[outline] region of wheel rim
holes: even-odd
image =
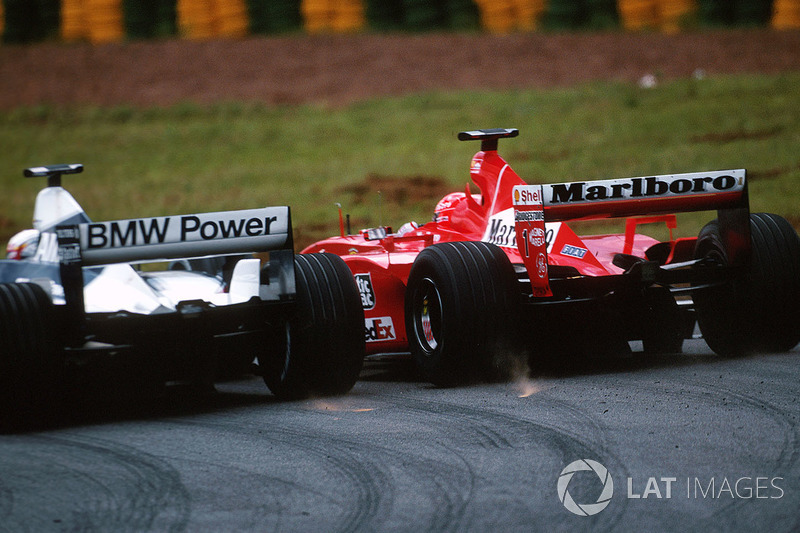
[[[441,298],[434,282],[428,278],[423,278],[415,294],[414,305],[414,314],[413,318],[416,338],[424,353],[429,356],[442,345],[442,313]]]

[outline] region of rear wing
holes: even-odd
[[[63,256],[79,259],[84,266],[130,262],[138,262],[252,252],[259,252],[292,247],[290,211],[289,206],[258,209],[101,222],[58,227],[59,257],[63,264]]]
[[[517,242],[523,244],[519,248],[531,279],[535,296],[551,296],[548,278],[544,222],[649,215],[694,211],[717,210],[723,238],[730,264],[741,265],[749,260],[750,248],[749,204],[745,169],[593,181],[574,182],[540,185],[518,185],[513,188],[513,201]]]
[[[293,298],[295,289],[292,231],[290,209],[287,205],[257,209],[134,219],[57,226],[56,231],[61,276],[67,306],[82,316],[84,311],[83,290],[83,267],[124,263],[154,262],[180,258],[191,258],[248,253],[270,253],[270,276],[280,279],[278,299]]]

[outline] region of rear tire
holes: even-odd
[[[45,290],[38,285],[30,283],[1,283],[0,288],[0,411],[5,419],[33,408],[47,408],[58,384],[58,365],[54,340],[53,305]]]
[[[780,216],[766,213],[750,214],[752,252],[750,264],[746,271],[734,280],[721,286],[696,291],[694,298],[700,329],[708,345],[719,355],[735,356],[758,352],[781,352],[790,350],[800,342],[800,239],[790,224]],[[718,222],[715,220],[706,225],[699,234],[695,252],[695,258],[704,258],[721,265],[729,264]]]
[[[347,393],[354,385],[362,368],[365,351],[364,318],[360,295],[351,272],[341,258],[329,253],[295,255],[296,290],[297,298],[294,314],[287,323],[278,340],[281,349],[277,357],[258,357],[263,371],[263,379],[273,394],[283,399],[299,399],[314,395],[335,395]]]
[[[424,378],[439,386],[450,386],[474,380],[488,380],[507,379],[520,372],[516,350],[512,348],[513,322],[517,315],[518,288],[515,271],[506,254],[496,246],[481,242],[453,242],[434,245],[424,249],[415,260],[409,275],[405,299],[405,319],[409,348]]]

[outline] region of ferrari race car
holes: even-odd
[[[33,229],[20,232],[9,241],[7,258],[0,263],[0,413],[53,400],[54,391],[62,390],[69,381],[98,373],[87,369],[126,369],[126,378],[211,385],[220,372],[257,371],[276,396],[288,398],[348,392],[358,378],[364,355],[363,312],[354,279],[342,260],[333,254],[294,255],[290,211],[286,206],[234,211],[99,222],[92,222],[74,198],[61,185],[61,176],[82,172],[82,165],[56,165],[25,169],[25,176],[47,178],[48,184],[36,197]]]
[[[471,160],[470,176],[480,193],[456,192],[443,197],[435,207],[433,220],[421,226],[406,224],[396,234],[384,226],[329,238],[304,249],[303,253],[331,252],[341,256],[355,276],[365,314],[365,334],[368,354],[410,351],[426,379],[444,385],[479,379],[509,377],[509,355],[527,353],[531,367],[543,356],[630,354],[630,340],[641,340],[644,352],[681,352],[683,339],[692,337],[696,323],[710,348],[726,357],[757,351],[788,351],[800,341],[800,238],[789,223],[775,214],[749,213],[747,182],[744,169],[528,186],[497,153],[499,139],[518,136],[516,128],[460,132],[458,139],[481,141],[481,148]],[[717,210],[717,216],[694,238],[675,238],[676,212]],[[571,220],[626,217],[624,234],[579,235],[568,225]],[[666,224],[671,237],[663,242],[636,231],[639,224]]]

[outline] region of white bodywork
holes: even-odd
[[[189,300],[203,300],[215,305],[225,305],[244,302],[259,294],[260,261],[256,259],[244,259],[239,261],[234,269],[229,292],[224,291],[225,284],[220,277],[198,272],[179,270],[142,271],[127,263],[91,267],[92,275],[85,276],[84,296],[86,313],[125,311],[142,314],[149,314],[174,311],[179,302]],[[58,244],[55,232],[56,226],[67,223],[74,224],[89,223],[90,219],[72,195],[60,186],[44,188],[37,196],[34,211],[33,230],[25,230],[12,239],[12,243],[23,238],[36,244],[34,255],[25,260],[46,263],[58,263]],[[64,289],[47,279],[17,278],[17,282],[32,281],[44,286],[56,304],[64,304]],[[11,255],[12,246],[8,247],[10,259],[22,259]]]

